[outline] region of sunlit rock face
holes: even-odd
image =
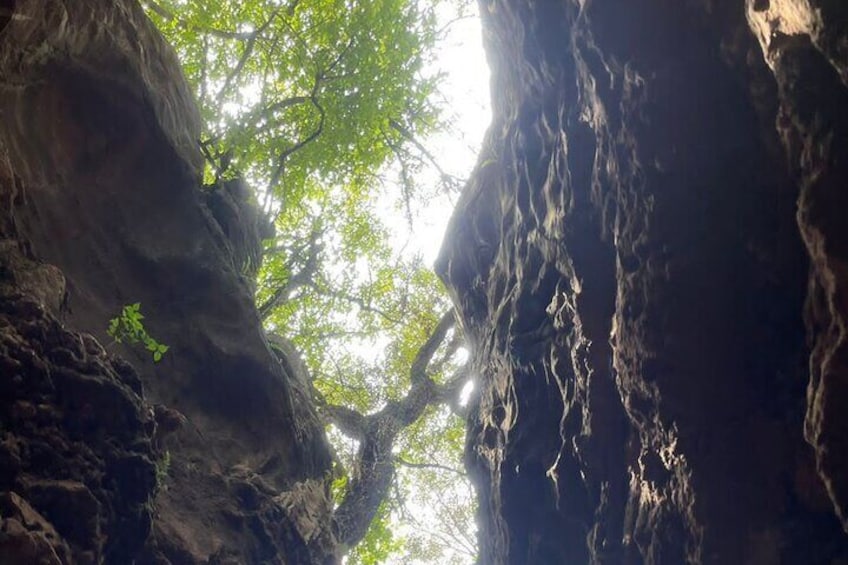
[[[846,94],[848,4],[838,1],[585,1],[543,2],[481,1],[485,40],[493,73],[494,119],[477,166],[451,222],[437,268],[451,290],[473,347],[479,380],[465,456],[480,495],[481,563],[729,564],[836,563],[848,558],[848,353],[848,221],[848,98]]]
[[[307,402],[297,401],[293,379],[268,351],[252,298],[247,259],[256,254],[260,226],[237,185],[228,185],[211,192],[200,189],[199,117],[173,52],[156,33],[136,1],[0,0],[0,291],[0,563],[320,563],[332,561],[335,550],[324,481],[331,462],[320,425]],[[105,334],[109,321],[125,305],[140,301],[147,331],[170,349],[159,364],[139,347],[116,344]]]

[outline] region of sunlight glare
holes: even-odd
[[[470,379],[463,387],[460,393],[460,406],[466,407],[468,403],[475,388],[473,379]]]

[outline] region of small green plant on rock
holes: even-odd
[[[117,343],[143,344],[146,349],[151,352],[155,362],[159,362],[170,347],[160,343],[148,334],[142,322],[144,318],[140,311],[140,303],[134,303],[123,307],[120,315],[110,320],[107,332]]]
[[[158,459],[155,464],[156,482],[156,487],[158,491],[164,488],[167,477],[170,470],[171,460],[170,452],[166,450],[161,459]]]

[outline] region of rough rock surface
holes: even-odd
[[[848,562],[848,241],[844,212],[848,207],[848,5],[840,0],[562,0],[482,0],[486,41],[492,66],[495,116],[480,161],[457,209],[438,268],[452,290],[473,347],[480,385],[470,420],[467,459],[480,493],[481,563],[732,564],[838,564]],[[198,115],[173,55],[132,0],[0,0],[0,419],[0,555],[2,563],[324,563],[335,560],[326,479],[331,457],[292,363],[279,362],[267,348],[249,289],[262,228],[235,184],[205,192],[199,185]],[[134,347],[111,344],[104,330],[123,305],[140,301],[148,331],[171,349],[159,364]]]
[[[0,243],[0,557],[3,564],[68,563],[128,562],[141,551],[150,532],[151,518],[147,500],[156,492],[156,457],[150,440],[155,426],[152,415],[140,399],[141,384],[132,366],[110,357],[91,335],[67,331],[49,311],[42,293],[65,291],[57,283],[56,270],[27,260],[14,243],[4,239]]]
[[[0,3],[0,191],[2,198],[2,255],[19,257],[1,274],[14,282],[0,300],[3,368],[0,383],[0,501],[0,542],[20,547],[20,563],[50,562],[83,563],[320,563],[333,560],[334,546],[326,481],[330,460],[322,429],[308,403],[292,403],[292,377],[269,351],[252,299],[249,271],[255,267],[261,223],[250,215],[239,186],[225,186],[209,193],[200,186],[199,117],[175,57],[133,0],[5,0]],[[171,348],[159,364],[139,347],[111,343],[106,331],[109,322],[126,304],[140,302],[147,332]]]
[[[480,160],[453,217],[437,267],[452,292],[474,350],[480,385],[469,427],[467,462],[478,487],[481,563],[834,564],[848,561],[848,348],[846,330],[848,319],[848,169],[848,5],[839,0],[542,1],[483,0],[484,33],[492,70],[494,122],[487,135]]]

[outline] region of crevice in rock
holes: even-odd
[[[4,32],[3,31],[14,16],[16,4],[16,0],[0,0],[0,33]]]

